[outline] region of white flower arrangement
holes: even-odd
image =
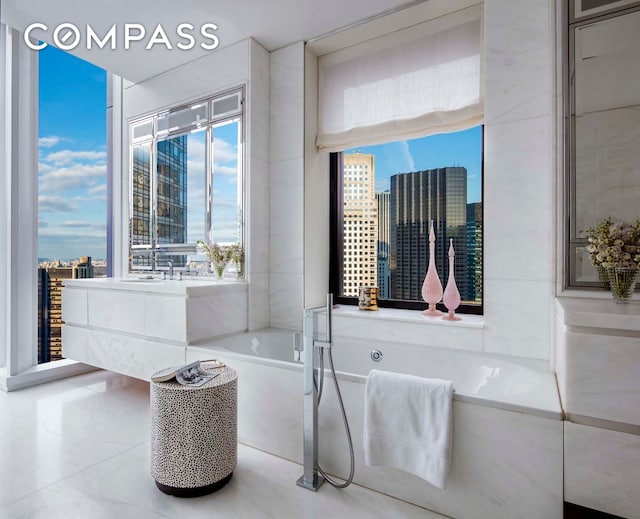
[[[623,268],[637,270],[640,264],[640,219],[633,224],[621,222],[614,222],[608,218],[586,231],[588,243],[586,248],[592,264],[597,267],[608,268]]]
[[[205,243],[199,239],[196,246],[207,256],[208,260],[212,263],[218,278],[222,278],[223,273],[226,266],[230,261],[236,264],[236,273],[239,278],[243,276],[244,251],[241,245],[236,243],[228,245],[221,245],[217,243]]]

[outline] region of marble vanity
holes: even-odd
[[[62,316],[63,320],[63,357],[149,381],[151,374],[161,368],[184,362],[187,347],[224,335],[244,331],[247,327],[247,283],[243,281],[217,281],[208,279],[160,280],[130,277],[126,278],[99,278],[66,280],[63,292]]]

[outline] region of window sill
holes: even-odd
[[[607,297],[594,297],[591,292],[587,293],[582,292],[580,298],[577,294],[564,292],[557,297],[557,301],[561,305],[564,315],[564,324],[571,327],[595,329],[595,328],[615,330],[619,332],[640,332],[640,300],[637,293],[629,304],[617,304],[608,292],[604,290],[600,292]]]
[[[611,301],[612,299],[611,293],[605,289],[565,289],[557,294],[557,298],[577,298],[599,300],[607,300]],[[640,293],[635,293],[632,297],[632,302],[640,302]]]
[[[467,314],[455,314],[463,319],[458,321],[447,321],[437,317],[435,318],[421,315],[421,311],[392,308],[381,308],[377,311],[369,311],[359,310],[357,306],[353,305],[336,305],[334,308],[334,315],[342,317],[349,317],[365,319],[371,319],[377,321],[389,321],[415,323],[437,326],[482,329],[485,325],[484,316]]]
[[[95,367],[86,365],[69,359],[64,359],[37,365],[30,368],[25,371],[15,375],[7,375],[0,370],[0,389],[8,392],[25,388],[62,379],[96,370]]]

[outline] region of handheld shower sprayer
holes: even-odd
[[[332,354],[332,324],[333,294],[329,293],[327,297],[326,307],[317,307],[304,310],[304,329],[303,348],[304,370],[304,422],[303,426],[304,442],[304,469],[303,476],[296,481],[298,485],[311,490],[317,490],[325,480],[337,488],[345,488],[350,485],[353,479],[355,467],[355,462],[352,438],[334,366]],[[325,370],[324,365],[324,350],[327,350],[330,368],[334,382],[339,406],[341,411],[347,438],[350,456],[350,473],[344,483],[339,483],[330,478],[322,469],[318,462],[318,408],[323,392]],[[326,309],[325,336],[323,340],[317,339],[315,331],[318,314]]]

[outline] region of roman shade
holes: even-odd
[[[482,5],[477,5],[319,57],[319,129],[316,145],[327,151],[339,151],[357,146],[377,144],[467,128],[483,123],[482,54]]]

